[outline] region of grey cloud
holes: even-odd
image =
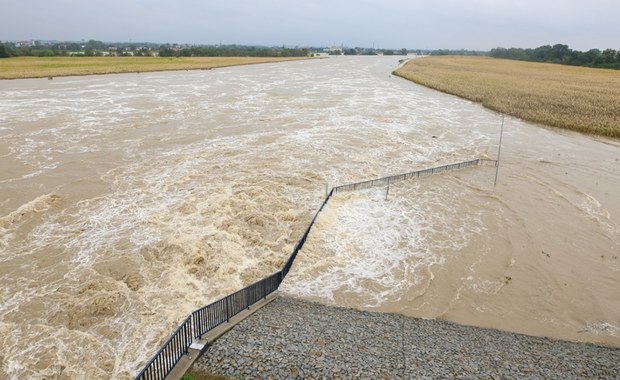
[[[55,0],[10,1],[2,6],[7,16],[0,25],[0,40],[29,39],[58,39],[62,40],[95,39],[107,41],[139,41],[195,43],[215,43],[311,45],[317,46],[341,43],[351,46],[369,46],[374,42],[376,46],[398,48],[460,48],[485,50],[498,46],[534,47],[544,44],[565,43],[575,49],[603,48],[607,47],[620,48],[620,24],[616,19],[620,11],[620,3],[608,0],[579,1],[573,0],[471,0],[467,1],[453,0],[383,0],[310,0],[299,2],[280,0],[251,1],[247,0],[210,1],[186,0],[169,1],[157,0]]]

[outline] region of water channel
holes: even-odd
[[[193,71],[0,81],[0,377],[94,378],[131,377],[191,311],[280,269],[325,196],[326,187],[483,157],[496,158],[501,116],[476,104],[422,87],[389,74],[399,64],[396,57],[334,57],[329,59]],[[431,318],[531,334],[620,346],[620,161],[619,142],[543,128],[507,116],[498,185],[493,188],[494,167],[482,166],[396,184],[385,199],[385,188],[338,194],[324,210],[280,291],[285,294],[331,304]]]

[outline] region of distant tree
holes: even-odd
[[[578,66],[584,66],[588,64],[588,58],[583,52],[579,51],[572,51],[570,55],[569,59],[567,63],[571,65]]]
[[[0,58],[7,58],[11,57],[11,55],[8,49],[5,45],[1,44],[0,45]]]
[[[506,49],[502,47],[497,47],[490,50],[489,56],[496,58],[508,58],[507,53],[507,49]]]
[[[360,55],[377,55],[376,51],[373,49],[366,49],[361,51]]]
[[[604,50],[601,54],[601,60],[604,65],[612,65],[615,63],[617,54],[616,50],[609,48]]]
[[[430,55],[448,55],[471,56],[485,56],[490,54],[490,52],[471,50],[463,50],[465,49],[455,50],[440,49],[438,50],[434,50],[430,52]],[[505,57],[498,56],[498,58],[503,58]],[[499,48],[497,49],[501,49],[503,48]]]
[[[50,57],[58,55],[57,52],[47,49],[43,50],[39,50],[33,51],[33,55],[35,55],[39,57]]]
[[[171,48],[163,46],[159,48],[159,56],[162,57],[170,57],[174,56],[174,52]]]
[[[337,49],[329,51],[329,55],[341,55],[342,53],[343,52],[339,49]]]
[[[344,55],[357,55],[357,50],[353,48],[348,48],[350,49],[345,49],[344,51]]]
[[[585,52],[571,50],[567,45],[557,44],[553,46],[546,45],[533,49],[529,49],[513,48],[507,49],[499,47],[491,50],[489,54],[491,57],[540,62],[546,62],[579,66],[584,66],[620,69],[620,52],[613,49],[607,49],[602,52],[596,48]],[[431,54],[438,54],[435,51]],[[440,50],[438,53],[444,52]]]
[[[280,52],[279,56],[284,57],[292,57],[307,56],[308,54],[308,49],[303,48],[305,49],[293,48],[295,49],[287,48],[283,48]]]
[[[537,48],[533,50],[533,54],[532,57],[534,61],[542,62],[549,61],[552,56],[552,50],[553,50],[552,46],[548,45],[544,45]]]
[[[408,52],[406,48],[402,48],[400,51],[400,54],[403,55],[407,55]]]
[[[92,39],[87,42],[85,47],[87,51],[88,50],[105,50],[105,46],[103,42],[94,40],[93,41]]]
[[[383,55],[387,55],[389,56],[394,55],[394,51],[392,50],[384,50],[383,53]]]
[[[532,49],[525,49],[512,48],[508,49],[508,54],[510,59],[524,60],[525,61],[531,60],[532,53]]]
[[[561,44],[557,44],[552,47],[552,48],[550,52],[551,60],[555,62],[560,63],[567,62],[570,57],[571,49],[566,45]]]
[[[594,66],[599,63],[600,63],[601,51],[598,49],[592,49],[584,53],[584,55],[586,59],[586,65],[590,66]]]

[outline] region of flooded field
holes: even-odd
[[[0,82],[0,377],[93,378],[132,377],[189,312],[281,268],[330,186],[482,157],[495,158],[502,116],[469,102],[389,76],[398,63],[394,57],[339,57],[330,59],[200,71],[117,75]],[[617,296],[620,274],[620,144],[570,133],[551,131],[507,117],[498,186],[493,190],[494,168],[481,166],[396,184],[385,201],[385,188],[338,194],[324,210],[281,290],[290,295],[348,306],[436,318],[527,333],[620,346],[620,300]]]

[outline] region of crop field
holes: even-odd
[[[599,135],[620,138],[620,71],[508,60],[480,57],[443,56],[419,58],[411,60],[393,74],[425,86],[481,103],[487,108],[545,125]]]
[[[121,73],[158,71],[207,69],[220,67],[250,64],[275,62],[304,59],[305,57],[280,58],[276,57],[186,57],[180,58],[146,57],[18,57],[12,58],[0,59],[0,79],[39,78],[44,77]]]

